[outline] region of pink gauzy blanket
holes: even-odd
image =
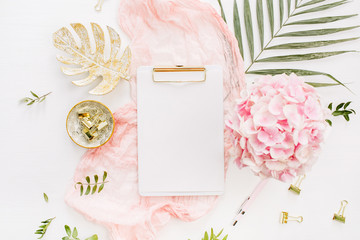
[[[121,28],[130,36],[132,53],[131,80],[133,102],[121,108],[114,113],[115,121],[115,131],[111,140],[102,147],[88,151],[81,160],[75,172],[74,181],[83,181],[84,176],[101,175],[104,170],[108,172],[108,182],[101,193],[88,196],[79,197],[79,190],[75,190],[72,184],[65,198],[67,203],[89,219],[105,226],[109,229],[113,240],[142,240],[155,239],[157,230],[168,222],[172,216],[185,221],[192,221],[206,214],[214,205],[217,198],[213,196],[161,197],[142,197],[138,194],[137,177],[137,135],[136,98],[136,68],[143,65],[170,65],[174,64],[195,65],[206,65],[213,64],[222,65],[224,72],[224,93],[225,115],[230,108],[231,104],[245,85],[244,78],[243,63],[239,53],[236,40],[216,11],[209,4],[194,0],[121,0],[120,6],[119,23]],[[228,150],[230,146],[227,132],[225,132],[225,156],[227,164],[229,157]]]

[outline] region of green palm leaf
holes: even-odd
[[[341,43],[356,40],[360,38],[358,37],[354,38],[351,38],[335,40],[320,41],[306,42],[290,43],[286,44],[276,45],[271,47],[267,47],[266,50],[277,49],[300,49],[313,48],[327,46],[329,45]]]
[[[320,29],[304,31],[292,32],[287,33],[283,34],[277,35],[277,37],[293,37],[312,36],[316,36],[332,34],[344,31],[346,31],[354,29],[360,27],[360,26],[351,26],[353,27],[338,28]]]
[[[241,54],[242,58],[244,58],[244,52],[243,48],[242,39],[241,27],[240,22],[238,9],[237,2],[238,1],[234,0],[233,14],[234,16],[233,20],[235,36],[238,42],[239,49]]]
[[[339,0],[335,1],[325,0],[286,0],[286,6],[284,0],[274,1],[275,0],[258,0],[254,1],[244,0],[244,16],[239,16],[239,14],[236,0],[234,0],[234,23],[235,35],[239,43],[239,47],[245,62],[251,62],[244,73],[249,74],[256,74],[260,75],[271,74],[289,74],[294,73],[301,76],[310,76],[321,75],[325,76],[333,81],[333,83],[323,83],[309,82],[309,84],[315,87],[335,86],[340,85],[347,87],[332,75],[327,73],[310,70],[286,68],[286,62],[318,60],[342,54],[352,52],[341,48],[328,51],[301,53],[293,52],[299,49],[308,49],[312,48],[325,47],[330,45],[339,44],[360,39],[356,36],[346,38],[336,38],[331,40],[325,39],[320,39],[316,41],[300,42],[293,42],[276,44],[277,39],[284,37],[300,37],[323,36],[351,30],[360,27],[360,25],[331,28],[331,23],[357,16],[357,14],[351,14],[339,16],[320,16],[334,8],[348,3],[348,0]],[[250,3],[256,3],[256,14],[260,44],[259,48],[256,48],[254,42],[254,33],[252,21],[252,13]],[[274,69],[252,70],[254,65],[260,65],[264,62],[276,62],[285,65],[278,69]],[[249,60],[243,53],[244,42],[242,40],[242,30],[240,26],[240,21],[244,21],[246,38],[249,49]],[[264,15],[263,2],[266,1],[267,12],[269,17],[267,25],[264,21]],[[308,26],[316,23],[319,27],[315,29],[302,29],[301,25]],[[297,30],[293,32],[288,30],[288,25],[298,25]],[[293,51],[284,55],[275,54],[279,50]],[[280,20],[279,28],[275,30],[275,18]],[[274,6],[275,2],[279,3],[278,10],[275,17]],[[263,54],[269,50],[270,56],[263,58]],[[271,35],[267,40],[265,32],[271,32]],[[311,17],[313,15],[307,13],[315,13],[319,16],[317,18]],[[221,0],[218,0],[221,8]],[[261,49],[258,53],[255,49]],[[270,26],[267,30],[265,26]],[[292,19],[297,16],[295,21]]]
[[[310,1],[299,6],[299,7],[303,7],[308,6],[319,3],[326,1],[324,0],[313,0],[311,1]]]
[[[269,18],[270,23],[271,35],[272,36],[274,36],[274,15],[273,0],[267,0],[266,3],[267,1],[267,6]]]
[[[283,0],[279,0],[279,5],[280,19],[280,25],[284,24],[283,23],[284,11],[284,4]]]
[[[252,20],[251,11],[250,7],[249,0],[244,0],[244,14],[246,33],[250,54],[251,60],[255,59],[254,58],[254,46],[253,31]]]
[[[353,14],[351,15],[337,16],[331,17],[327,17],[319,18],[304,20],[293,22],[288,23],[285,25],[299,25],[312,24],[316,24],[329,23],[334,22],[345,19],[353,17],[359,15],[357,14]]]
[[[221,1],[222,0],[218,0],[218,3],[220,7],[221,13],[221,15],[224,21],[227,22],[226,19],[226,18],[223,8]]]
[[[315,60],[333,56],[350,52],[355,52],[353,51],[335,51],[333,52],[321,52],[305,54],[288,55],[271,57],[260,59],[258,59],[258,62],[289,62],[300,61]]]
[[[264,47],[264,26],[263,9],[263,4],[262,0],[257,0],[256,6],[257,18],[258,27],[260,39],[261,47],[262,50]]]
[[[323,5],[309,9],[293,14],[295,15],[293,16],[309,13],[323,11],[329,9],[339,6],[344,5],[342,4],[348,3],[348,0],[342,0],[340,1],[328,4]]]

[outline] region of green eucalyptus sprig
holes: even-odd
[[[204,237],[203,236],[202,240],[227,240],[228,236],[229,235],[227,235],[222,238],[221,234],[223,233],[223,229],[217,234],[215,234],[213,228],[211,228],[211,230],[210,234],[206,231],[205,230]]]
[[[37,94],[32,91],[30,91],[31,94],[34,98],[29,97],[25,97],[22,101],[26,103],[28,104],[26,105],[31,105],[36,102],[39,103],[44,101],[48,95],[52,93],[53,92],[50,92],[39,97],[38,94]]]
[[[36,230],[35,234],[39,234],[41,236],[37,239],[41,239],[45,234],[48,228],[51,223],[55,218],[56,217],[45,220],[40,223],[42,223],[41,227],[40,225],[38,230]]]
[[[81,240],[78,237],[78,232],[75,226],[73,229],[73,231],[71,231],[71,229],[68,225],[64,225],[67,236],[65,236],[61,239],[64,240]],[[98,237],[95,233],[94,235],[90,237],[85,239],[86,240],[98,240]]]
[[[85,196],[90,194],[90,191],[92,195],[93,194],[97,191],[99,193],[103,190],[105,183],[108,183],[108,181],[105,181],[107,177],[107,173],[108,172],[104,171],[102,179],[102,182],[99,182],[99,178],[98,175],[94,175],[94,183],[91,183],[90,177],[88,176],[86,176],[85,181],[86,179],[86,183],[78,182],[75,184],[75,188],[78,186],[76,185],[80,185],[80,195],[81,197],[84,193],[84,186],[86,186]],[[100,185],[99,187],[97,186]]]
[[[338,104],[333,112],[333,102],[328,105],[328,108],[332,111],[332,115],[336,117],[337,116],[342,116],[344,117],[346,121],[350,121],[350,119],[349,115],[353,114],[357,114],[356,113],[354,109],[348,109],[348,107],[351,103],[351,101],[344,103],[342,103]],[[331,120],[327,119],[326,118],[326,122],[328,122],[331,127],[332,125],[332,124]]]

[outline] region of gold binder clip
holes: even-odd
[[[301,216],[296,217],[290,216],[289,217],[288,212],[282,212],[280,218],[280,223],[283,224],[287,224],[289,220],[290,221],[296,221],[300,223],[303,221],[303,217]]]
[[[176,65],[172,67],[163,66],[165,67],[154,67],[152,73],[152,77],[154,82],[155,82],[170,83],[168,82],[175,83],[194,82],[205,82],[206,80],[206,68],[201,66],[196,67],[192,67],[181,65]],[[190,80],[186,78],[187,79],[181,80],[162,80],[158,78],[156,78],[155,74],[158,73],[169,73],[169,72],[173,73],[174,72],[184,72],[182,73],[189,72],[203,72],[202,76],[198,78],[200,79],[198,80]]]
[[[104,0],[98,0],[98,2],[95,7],[96,12],[97,11],[101,11],[102,9],[102,7]]]
[[[302,175],[300,176],[299,176],[295,184],[296,185],[291,184],[288,190],[289,190],[299,195],[301,191],[300,186],[303,180],[305,179],[306,175]]]
[[[341,206],[337,214],[336,212],[333,217],[333,220],[336,220],[340,222],[345,223],[345,217],[342,215],[344,215],[344,211],[346,206],[348,203],[346,200],[342,200],[341,202]]]

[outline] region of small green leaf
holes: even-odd
[[[332,110],[332,107],[333,103],[331,103],[328,105],[328,109]]]
[[[341,85],[338,83],[323,83],[309,82],[305,82],[308,84],[316,88],[323,87],[328,87]]]
[[[99,193],[103,190],[104,186],[104,182],[103,184],[101,184],[98,190],[98,194]]]
[[[345,103],[341,103],[336,107],[336,111],[337,111],[343,107]]]
[[[94,175],[95,184],[96,183],[98,182],[98,175]]]
[[[291,32],[278,35],[276,36],[279,37],[295,37],[312,36],[316,36],[332,34],[344,31],[346,31],[354,29],[360,27],[360,26],[350,26],[352,27],[338,28],[334,28],[320,29],[303,31]]]
[[[98,240],[98,236],[96,234],[90,237],[85,239],[86,240]]]
[[[70,238],[66,236],[67,237],[63,237],[62,240],[70,240]]]
[[[107,177],[107,173],[108,172],[104,171],[103,176],[103,181],[105,181]]]
[[[269,20],[270,22],[271,36],[274,36],[274,13],[273,0],[267,0],[266,3],[267,1],[267,5]]]
[[[82,196],[84,191],[84,188],[82,184],[81,183],[80,190],[80,196]]]
[[[354,52],[352,51],[336,51],[332,52],[321,52],[305,54],[288,55],[282,56],[278,56],[265,58],[257,60],[257,62],[289,62],[298,61],[313,60],[325,58],[350,52]]]
[[[89,183],[90,183],[90,177],[88,176],[86,176],[86,182]]]
[[[216,236],[218,239],[220,237],[224,229],[222,229]]]
[[[227,240],[228,236],[227,234],[222,240]]]
[[[67,225],[64,226],[67,236],[68,235],[70,238],[71,236],[71,230],[69,226]]]
[[[75,238],[78,236],[78,232],[75,226],[72,233],[72,237]]]
[[[218,0],[218,3],[220,7],[221,13],[221,15],[224,21],[227,22],[226,19],[226,18],[223,8],[221,1],[222,0]]]
[[[349,115],[343,115],[343,117],[344,117],[346,121],[350,121]]]
[[[346,110],[342,110],[344,111],[335,111],[331,114],[334,116],[347,115],[348,115],[352,113],[353,112]]]
[[[349,102],[348,102],[344,105],[344,109],[345,109],[350,105],[351,101]]]
[[[215,237],[214,233],[213,228],[211,228],[210,239],[213,239]]]
[[[281,49],[299,49],[314,48],[326,46],[334,44],[342,43],[344,42],[351,41],[359,39],[359,37],[355,37],[357,38],[351,38],[335,40],[320,41],[308,42],[303,42],[291,43],[276,45],[271,47],[267,47],[266,50]]]
[[[241,27],[240,22],[238,9],[237,2],[238,1],[234,0],[233,12],[234,18],[233,16],[234,31],[236,39],[237,39],[240,52],[241,55],[244,60],[244,53],[242,39]]]
[[[244,0],[244,17],[246,34],[248,42],[248,45],[250,53],[251,60],[253,63],[254,55],[254,45],[252,20],[250,4],[249,5],[249,0]]]
[[[86,190],[85,195],[88,195],[90,193],[91,189],[90,185],[88,185]]]
[[[349,110],[352,111],[355,115],[356,113],[354,109],[353,109]]]
[[[95,193],[97,189],[97,185],[94,185],[92,189],[91,195],[92,194],[94,194]]]
[[[47,194],[45,193],[43,193],[43,196],[46,203],[47,201],[47,204],[49,200]]]
[[[46,98],[47,97],[45,97],[41,98],[42,99],[38,102],[40,103],[43,102]]]
[[[35,101],[36,100],[33,100],[31,101],[26,105],[32,105]]]
[[[205,232],[204,239],[205,240],[209,240],[209,237],[207,232]]]
[[[328,119],[324,120],[331,126],[332,126],[332,121]]]
[[[342,0],[340,1],[328,4],[323,5],[316,7],[305,10],[294,14],[293,16],[309,13],[315,12],[322,11],[340,6],[344,4],[348,3],[348,0]]]
[[[292,22],[285,24],[286,26],[289,25],[300,25],[315,24],[319,24],[335,22],[341,20],[353,17],[359,15],[357,14],[354,14],[350,15],[338,16],[328,17],[324,17],[312,19],[303,20]]]
[[[30,92],[34,97],[39,98],[38,95],[31,91]]]
[[[264,26],[263,9],[263,1],[261,0],[257,0],[256,5],[257,21],[258,25],[259,37],[260,37],[261,49],[265,48],[264,47]]]

